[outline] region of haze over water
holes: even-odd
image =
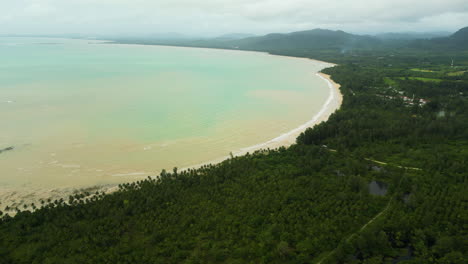
[[[327,84],[314,74],[327,65],[309,60],[267,55],[262,53],[204,49],[133,45],[107,44],[92,40],[24,38],[0,38],[0,149],[13,146],[14,150],[0,153],[0,186],[35,186],[48,187],[83,186],[131,181],[159,173],[161,169],[181,168],[222,157],[250,146],[270,140],[307,122],[321,109],[329,94]]]

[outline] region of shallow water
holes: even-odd
[[[314,74],[327,65],[320,62],[249,52],[152,46],[107,44],[92,40],[21,38],[0,38],[0,150],[13,145],[14,149],[0,153],[0,186],[33,186],[52,187],[81,186],[125,182],[156,174],[163,168],[184,167],[215,159],[249,146],[267,141],[310,120],[327,99],[329,91],[325,82]]]

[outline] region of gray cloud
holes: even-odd
[[[353,0],[181,0],[17,0],[13,1],[1,0],[0,19],[0,34],[18,33],[23,34],[68,33],[101,34],[137,34],[175,31],[195,35],[210,35],[228,32],[243,32],[256,33],[279,32],[308,29],[319,27],[334,29],[341,29],[359,33],[371,33],[381,31],[416,31],[445,30],[452,31],[468,25],[468,6],[465,0],[378,0],[371,1]]]

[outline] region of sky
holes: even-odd
[[[193,36],[214,36],[229,33],[243,33],[262,34],[274,32],[287,32],[319,28],[346,31],[361,34],[372,34],[382,32],[399,32],[416,31],[420,32],[439,31],[453,32],[468,25],[468,0],[295,0],[0,0],[0,34],[79,34],[90,35],[147,35],[171,32],[176,32]]]

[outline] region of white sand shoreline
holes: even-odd
[[[311,120],[308,121],[300,126],[278,136],[266,142],[260,143],[252,146],[246,147],[232,153],[233,156],[241,156],[263,149],[275,149],[281,147],[288,147],[294,144],[298,136],[308,128],[310,128],[326,120],[336,111],[341,107],[343,97],[339,89],[340,85],[334,82],[329,75],[319,72],[315,74],[326,82],[329,88],[329,96],[318,113],[313,116]],[[225,156],[210,161],[182,168],[181,171],[200,168],[205,165],[221,163],[223,161],[231,157],[229,156]],[[333,66],[336,64],[327,63]]]
[[[11,215],[15,214],[15,210],[5,211],[5,207],[17,207],[23,211],[25,205],[27,205],[27,209],[31,210],[31,204],[35,203],[36,207],[40,207],[40,200],[44,201],[58,199],[68,200],[68,196],[78,192],[89,191],[90,193],[99,192],[111,193],[118,190],[118,184],[107,184],[98,186],[91,186],[83,188],[77,187],[75,188],[71,187],[45,188],[31,188],[23,187],[19,188],[9,187],[4,187],[0,186],[0,210]],[[243,148],[232,153],[233,156],[240,156],[263,149],[275,149],[281,147],[287,147],[295,143],[298,136],[308,128],[316,125],[328,119],[330,115],[340,108],[342,101],[342,95],[339,89],[340,85],[332,81],[328,75],[319,72],[315,74],[327,83],[329,90],[329,95],[319,112],[314,115],[309,121],[299,126],[266,142]],[[191,169],[195,169],[210,164],[217,164],[231,157],[225,156],[213,160],[190,166],[181,169],[181,171]],[[323,64],[323,66],[335,66],[335,64],[311,59],[268,54],[272,56],[279,56],[291,58],[310,60]]]

